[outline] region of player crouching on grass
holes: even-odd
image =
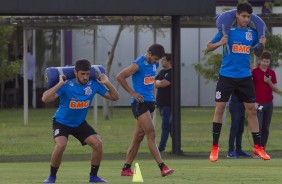
[[[74,71],[75,79],[70,79],[66,81],[63,79],[63,75],[61,75],[58,83],[53,87],[44,92],[41,100],[46,103],[51,102],[58,97],[60,97],[59,107],[53,118],[53,134],[55,142],[55,147],[51,157],[50,176],[43,183],[56,183],[56,175],[62,160],[63,153],[67,145],[68,136],[72,135],[80,141],[83,146],[87,144],[92,148],[91,163],[91,168],[89,182],[93,183],[100,182],[108,182],[97,175],[102,157],[102,142],[99,136],[93,128],[89,125],[85,119],[94,96],[97,93],[105,98],[115,101],[119,99],[119,94],[106,75],[102,74],[99,75],[97,81],[89,80],[91,65],[89,61],[85,59],[83,59],[76,62]]]

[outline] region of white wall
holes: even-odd
[[[81,30],[75,29],[73,30],[72,41],[72,56],[73,60],[72,63],[74,64],[76,60],[84,58],[90,60],[88,61],[93,61],[93,31],[91,30]]]

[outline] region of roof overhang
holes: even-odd
[[[0,21],[0,25],[10,25],[35,29],[77,29],[92,28],[98,25],[149,25],[156,28],[166,28],[171,27],[171,16],[4,16]],[[196,28],[215,27],[215,21],[214,16],[181,16],[181,27],[186,28]],[[260,14],[259,16],[265,21],[268,27],[282,27],[282,14]]]
[[[34,28],[56,28],[60,29],[92,27],[98,25],[151,25],[157,27],[171,27],[172,16],[181,16],[181,22],[188,26],[187,23],[197,24],[201,24],[200,20],[206,21],[210,17],[214,17],[216,0],[165,0],[130,0],[47,0],[0,0],[0,15],[5,16],[0,22],[0,24]],[[207,26],[207,23],[203,23],[202,26]],[[194,17],[196,16],[201,16],[198,18]],[[211,25],[210,26],[213,24],[210,20]]]
[[[146,0],[0,0],[0,14],[5,15],[27,15],[31,16],[36,15],[51,15],[62,16],[77,15],[90,16],[94,15],[109,16],[117,15],[124,16],[128,15],[139,16],[147,15],[148,16],[160,16],[167,15],[171,16],[176,15],[182,16],[201,15],[214,14],[215,10],[215,0]]]

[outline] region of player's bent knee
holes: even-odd
[[[56,150],[64,151],[66,148],[67,144],[63,143],[56,143]]]

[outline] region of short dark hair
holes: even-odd
[[[76,72],[81,71],[90,71],[91,69],[91,65],[90,61],[89,61],[86,59],[79,59],[81,60],[77,60],[75,66],[75,68]]]
[[[252,14],[253,13],[253,9],[251,4],[247,2],[242,2],[244,3],[238,3],[237,6],[237,13],[240,14],[243,12],[248,12],[246,13]]]
[[[167,61],[171,62],[172,58],[172,54],[170,53],[165,53],[164,57],[165,57]]]
[[[271,52],[266,50],[264,51],[263,51],[260,57],[260,60],[264,59],[268,59],[271,60],[272,56]]]
[[[148,52],[152,55],[154,56],[155,55],[159,57],[160,58],[164,57],[165,53],[164,47],[162,45],[158,44],[154,44],[150,46],[147,52]]]

